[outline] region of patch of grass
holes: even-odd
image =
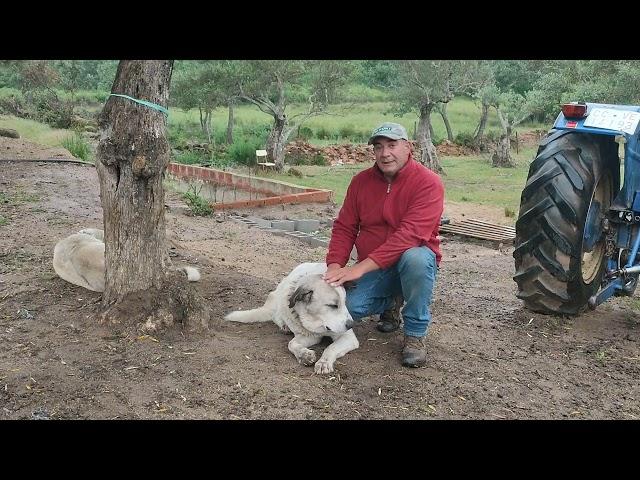
[[[69,135],[69,131],[62,129],[55,129],[45,124],[30,120],[7,115],[0,115],[0,127],[13,129],[19,132],[22,139],[33,142],[52,147],[56,147],[60,146],[62,140]]]
[[[7,219],[0,215],[0,227],[3,226],[7,225],[9,223]]]
[[[187,192],[183,193],[183,197],[186,202],[195,216],[208,216],[213,214],[213,210],[207,200],[199,194],[202,187],[198,188],[194,185],[190,185]]]
[[[516,158],[516,168],[502,168],[492,167],[489,160],[480,156],[456,157],[441,157],[441,164],[446,174],[441,177],[445,185],[445,195],[447,200],[459,202],[467,202],[504,208],[506,217],[510,216],[507,212],[513,212],[514,217],[519,210],[521,193],[527,179],[529,163],[533,158],[534,148],[527,151],[522,150]]]
[[[516,213],[512,208],[506,207],[505,208],[504,212],[506,217],[511,218],[515,217]]]
[[[342,204],[349,183],[353,176],[365,168],[369,168],[370,164],[358,164],[354,165],[329,166],[305,165],[300,165],[295,167],[305,176],[293,179],[286,171],[281,174],[274,172],[260,172],[260,176],[271,178],[281,181],[307,187],[313,188],[328,189],[333,191],[335,196],[334,201],[338,204]]]
[[[204,160],[202,156],[198,153],[193,151],[183,151],[175,155],[175,162],[177,163],[189,165],[200,165]]]
[[[93,156],[90,144],[86,140],[80,133],[74,132],[72,135],[68,136],[61,141],[61,146],[67,149],[74,157],[79,158],[87,162],[91,162]]]
[[[529,165],[535,153],[535,148],[527,151],[521,150],[516,159],[517,166],[513,168],[498,168],[492,167],[489,160],[480,156],[456,157],[442,157],[441,162],[446,174],[441,176],[445,186],[445,200],[495,206],[504,209],[505,213],[512,212],[514,217],[519,210],[521,193],[526,181]],[[287,173],[263,172],[259,175],[307,187],[333,190],[335,194],[334,202],[342,204],[349,182],[354,175],[372,164],[366,163],[353,165],[330,166],[300,165],[295,167],[305,175],[293,181]]]
[[[30,203],[40,201],[39,195],[27,193],[21,190],[19,190],[10,195],[4,192],[0,192],[0,203],[9,204],[13,204]]]

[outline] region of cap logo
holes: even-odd
[[[374,135],[376,133],[379,133],[385,131],[391,131],[392,129],[393,128],[386,126],[388,127],[380,127],[374,131]]]

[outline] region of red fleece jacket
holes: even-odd
[[[352,180],[348,188],[344,203],[334,224],[326,258],[327,265],[334,263],[344,266],[348,261],[354,243],[358,253],[358,263],[369,257],[381,268],[387,268],[395,264],[406,250],[413,247],[427,245],[436,255],[436,262],[440,263],[441,256],[438,235],[444,200],[444,187],[439,176],[414,160],[410,153],[409,159],[390,184],[376,165],[357,174]]]

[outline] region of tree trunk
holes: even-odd
[[[169,158],[169,146],[166,136],[166,120],[163,113],[125,98],[112,96],[107,101],[99,119],[100,137],[96,158],[96,167],[100,182],[100,194],[103,211],[106,274],[102,305],[104,317],[114,312],[112,321],[127,320],[153,322],[150,313],[161,320],[160,324],[169,325],[175,317],[169,311],[179,309],[192,308],[196,315],[204,313],[193,296],[176,291],[175,286],[179,283],[186,289],[185,279],[169,268],[171,264],[166,246],[163,177]],[[154,61],[122,60],[119,65],[111,91],[164,106],[168,104],[169,90],[173,61]],[[204,326],[202,316],[197,320]],[[169,304],[161,306],[161,299]]]
[[[208,143],[211,144],[212,142],[212,112],[209,108],[206,112],[205,121],[207,140],[208,138]],[[215,136],[213,139],[213,143],[215,144]]]
[[[268,154],[267,158],[272,162],[275,163],[275,168],[277,172],[282,172],[284,169],[284,148],[289,135],[292,129],[287,128],[287,117],[283,114],[281,115],[274,116],[274,124],[267,140],[266,150]]]
[[[432,142],[432,139],[430,129],[430,116],[433,108],[433,104],[429,104],[421,107],[417,133],[417,141],[421,152],[420,163],[421,163],[437,173],[443,173],[443,170],[439,162],[436,149]]]
[[[492,166],[497,167],[514,167],[515,165],[512,159],[510,152],[510,146],[511,128],[507,128],[505,132],[498,143],[496,150],[492,157]]]
[[[439,105],[438,110],[443,120],[447,133],[447,137],[450,143],[454,143],[454,138],[452,128],[449,121],[447,111],[447,103],[443,103]]]
[[[233,136],[234,114],[234,102],[230,100],[228,107],[229,112],[228,115],[228,121],[226,133],[226,143],[230,145],[233,143]]]
[[[484,144],[484,134],[487,122],[489,109],[489,104],[482,102],[482,108],[481,115],[479,123],[473,142],[476,147],[480,150],[483,150]]]

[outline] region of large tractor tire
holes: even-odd
[[[535,160],[531,163],[527,181],[522,193],[519,217],[516,223],[516,234],[514,256],[516,273],[514,279],[518,286],[517,296],[524,301],[525,306],[532,311],[549,314],[576,315],[586,309],[589,298],[599,290],[605,266],[605,238],[602,222],[619,187],[620,175],[617,145],[611,136],[552,130],[541,142]]]

